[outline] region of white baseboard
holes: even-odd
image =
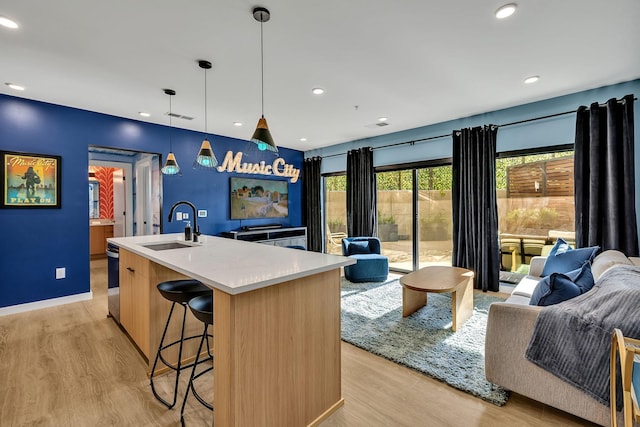
[[[28,303],[15,305],[6,307],[0,308],[0,316],[4,316],[14,314],[52,307],[76,302],[90,300],[94,297],[90,290],[89,292],[50,299]]]

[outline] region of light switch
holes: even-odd
[[[55,275],[56,279],[62,279],[66,278],[66,268],[62,267],[64,268],[56,268],[55,271]]]
[[[183,214],[181,212],[177,212],[176,215],[176,220],[178,221],[182,221],[183,217]]]
[[[182,219],[185,220],[189,219],[189,214],[187,213],[183,213],[182,215]]]

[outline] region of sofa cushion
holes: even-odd
[[[363,241],[352,241],[348,243],[348,251],[350,255],[355,254],[367,254],[371,253],[369,246],[369,242],[365,240]]]
[[[591,266],[589,262],[585,262],[581,268],[565,273],[553,273],[541,280],[533,292],[529,305],[535,305],[546,306],[562,302],[589,291],[594,285],[594,280],[591,271]]]
[[[619,251],[615,250],[606,250],[594,258],[592,265],[592,271],[595,281],[608,269],[616,265],[623,264],[631,265],[632,263],[630,259],[623,253]]]
[[[557,253],[553,256],[550,255],[546,260],[543,270],[541,274],[544,277],[554,273],[565,273],[580,268],[587,261],[591,261],[594,257],[600,248],[599,246],[576,249],[567,249],[566,252],[561,253]]]
[[[516,286],[510,295],[516,295],[525,297],[530,298],[538,284],[541,279],[537,277],[531,276],[525,276]]]

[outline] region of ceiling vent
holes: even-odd
[[[376,122],[376,123],[366,125],[364,126],[368,128],[372,128],[388,126],[390,124],[387,122]]]
[[[166,113],[166,115],[176,118],[178,118],[186,120],[193,120],[194,118],[194,117],[183,115],[175,113],[171,112],[173,113]]]

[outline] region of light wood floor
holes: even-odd
[[[8,316],[0,317],[0,426],[179,426],[179,406],[169,411],[153,398],[145,372],[145,363],[128,339],[107,315],[106,280],[106,260],[91,261],[93,300]],[[323,423],[322,427],[423,426],[581,426],[591,424],[513,393],[505,407],[497,407],[418,373],[344,343],[342,347],[344,406]],[[187,425],[209,426],[213,415],[191,398],[186,417]],[[160,389],[169,390],[169,378],[160,379]],[[184,394],[185,381],[181,380],[180,397]]]

